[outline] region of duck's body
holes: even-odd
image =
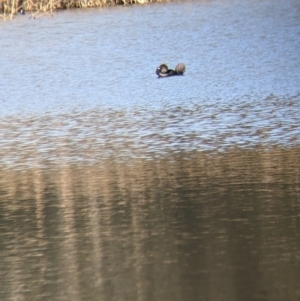
[[[185,71],[185,65],[182,63],[180,63],[176,65],[175,70],[169,69],[168,70],[168,66],[166,64],[162,64],[156,69],[156,73],[158,76],[159,77],[167,77],[177,75],[183,75],[183,74]]]

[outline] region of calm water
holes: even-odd
[[[296,0],[273,1],[263,0],[194,1],[126,7],[65,11],[31,20],[28,14],[0,24],[0,245],[0,300],[146,300],[182,301],[207,300],[245,301],[260,300],[300,300],[300,31],[300,3]],[[185,62],[187,69],[185,76],[158,80],[154,70],[163,61],[173,68],[179,62]]]

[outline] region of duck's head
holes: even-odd
[[[164,76],[166,76],[168,71],[168,66],[165,64],[161,64],[158,68],[157,66],[156,73],[159,77]]]

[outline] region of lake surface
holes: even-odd
[[[0,24],[0,245],[0,300],[162,300],[166,301],[197,300],[251,301],[256,300],[300,300],[300,4],[298,0],[273,1],[265,0],[194,1],[126,7],[64,11],[32,19],[28,14]],[[154,71],[159,64],[166,63],[173,69],[178,62],[185,62],[187,70],[184,76],[158,79]]]

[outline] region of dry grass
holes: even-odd
[[[99,7],[110,6],[123,5],[142,4],[158,2],[167,2],[170,0],[0,0],[0,16],[4,19],[12,19],[14,15],[18,13],[22,9],[27,12],[30,12],[32,18],[42,14],[53,14],[53,11],[61,9],[78,8]]]

